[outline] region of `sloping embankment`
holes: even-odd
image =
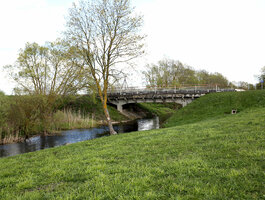
[[[21,155],[0,159],[0,198],[5,199],[188,199],[262,199],[264,195],[264,165],[265,149],[264,145],[265,125],[265,115],[264,96],[258,98],[253,96],[244,103],[240,103],[241,107],[237,107],[239,113],[235,115],[225,114],[231,107],[217,111],[208,110],[206,115],[202,118],[196,118],[197,122],[192,123],[186,112],[183,119],[179,121],[183,124],[169,128],[124,134],[97,139]],[[216,102],[208,99],[218,99],[218,95],[225,96],[229,94],[214,94],[199,101],[206,102]],[[256,106],[246,106],[251,104],[251,99],[256,102]],[[189,110],[193,103],[181,111]],[[256,96],[264,94],[257,91]],[[215,108],[219,105],[213,105],[209,107]],[[195,113],[201,112],[190,113],[196,117]],[[216,111],[216,117],[212,117]]]

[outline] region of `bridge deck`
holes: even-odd
[[[221,89],[217,90],[211,89],[184,89],[186,90],[178,89],[166,89],[154,90],[146,89],[144,90],[119,90],[108,92],[108,102],[117,105],[117,109],[122,112],[122,106],[126,104],[132,103],[153,102],[174,102],[182,105],[183,107],[190,103],[195,99],[200,97],[206,94],[216,92],[220,92],[233,91],[235,90],[227,89]]]

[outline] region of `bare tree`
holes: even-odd
[[[143,54],[143,47],[142,40],[145,37],[138,33],[142,25],[142,17],[134,14],[134,9],[130,7],[130,0],[90,0],[86,1],[80,1],[79,4],[73,4],[73,7],[69,11],[69,16],[67,20],[67,29],[65,33],[66,36],[73,46],[75,46],[79,49],[79,53],[88,69],[91,73],[99,95],[111,134],[115,134],[107,107],[107,92],[110,84],[111,78],[116,76],[114,75],[118,73],[116,66],[120,63],[127,63],[133,59]]]

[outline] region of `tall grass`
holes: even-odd
[[[93,127],[97,125],[97,121],[95,121],[93,113],[89,114],[85,114],[80,111],[76,112],[70,109],[65,109],[62,111],[58,110],[54,115],[53,120],[53,124],[51,128],[53,130],[57,130],[55,131],[67,129],[84,128],[89,128]]]
[[[2,133],[3,133],[1,129],[0,130],[0,144],[8,144],[12,143],[19,142],[23,141],[25,138],[20,135],[18,131],[15,132],[11,131],[7,133],[5,131],[5,135],[2,139]]]

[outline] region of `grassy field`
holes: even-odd
[[[246,106],[238,107],[239,114],[233,115],[221,113],[214,117],[210,108],[207,116],[201,117],[192,112],[193,121],[187,116],[191,113],[183,111],[191,108],[193,103],[182,110],[177,112],[169,121],[168,125],[173,125],[173,118],[176,124],[183,124],[163,129],[123,134],[115,136],[105,137],[69,145],[0,159],[0,199],[140,199],[222,199],[264,199],[265,161],[264,135],[265,131],[265,115],[264,96],[260,96],[253,106]],[[215,97],[220,100],[229,94],[213,94],[194,101],[195,105],[201,102],[216,102],[208,99]],[[229,93],[232,101],[238,102],[238,93]],[[242,94],[246,98],[252,99],[255,92]],[[219,104],[213,105],[206,105],[218,110]],[[182,113],[182,120],[176,118],[178,112]],[[256,96],[265,94],[256,92]]]

